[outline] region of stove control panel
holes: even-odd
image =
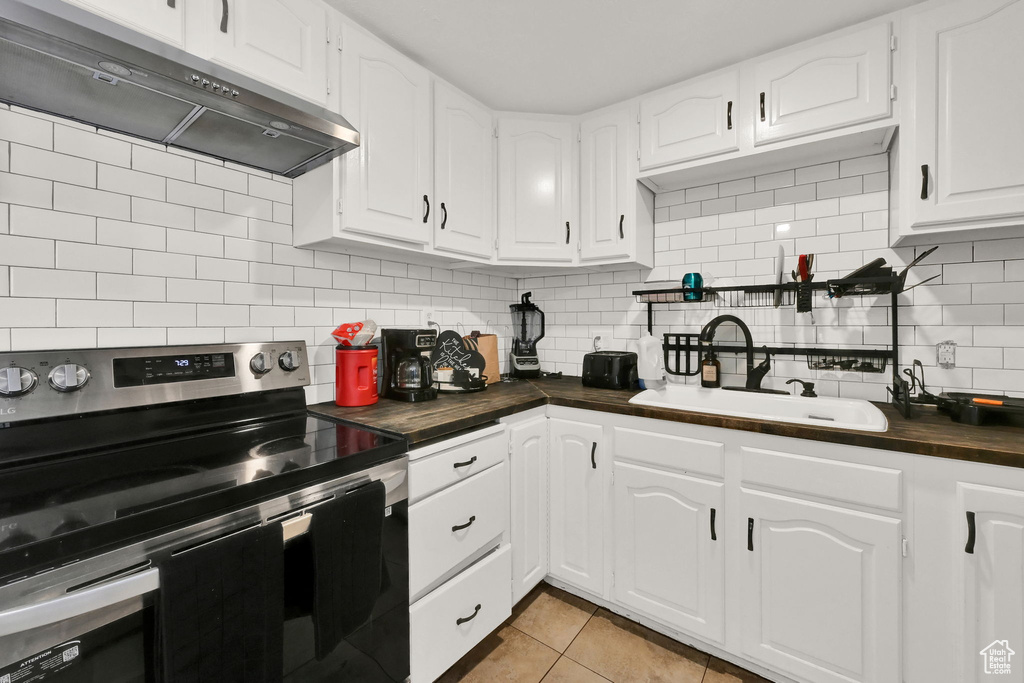
[[[10,352],[0,353],[0,427],[29,420],[255,392],[309,386],[310,377],[304,341],[277,342],[155,347]]]
[[[31,371],[22,367],[12,366],[14,367],[0,368],[0,397],[16,397],[24,395],[32,391],[35,387],[37,383],[37,376]]]

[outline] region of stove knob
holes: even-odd
[[[263,375],[270,371],[273,361],[272,354],[268,352],[261,352],[254,355],[250,361],[250,368],[255,375]]]
[[[281,354],[279,358],[279,364],[282,369],[289,372],[296,370],[301,366],[301,361],[296,353],[290,351],[286,351]]]
[[[63,364],[55,367],[49,374],[49,382],[52,388],[61,392],[72,392],[80,389],[90,380],[90,372],[83,366],[75,364]]]
[[[0,368],[0,396],[5,397],[17,397],[28,393],[35,388],[37,381],[36,375],[30,370],[20,367],[10,367],[8,368]]]

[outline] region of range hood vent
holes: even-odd
[[[54,0],[34,0],[32,7],[17,0],[0,0],[0,101],[78,121],[93,126],[184,149],[293,178],[359,146],[359,135],[343,118],[327,110],[81,10]]]

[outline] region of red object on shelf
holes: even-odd
[[[378,348],[374,346],[345,346],[337,345],[336,350],[336,405],[347,407],[370,405],[378,402]]]

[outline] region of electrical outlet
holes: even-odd
[[[951,369],[956,367],[956,348],[957,344],[952,340],[936,343],[936,358],[938,367],[945,369]]]

